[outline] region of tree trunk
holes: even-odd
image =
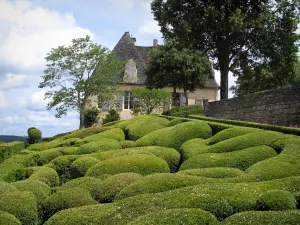
[[[188,93],[186,89],[184,89],[184,93],[186,100],[185,105],[188,105]]]
[[[229,56],[224,56],[226,57],[219,58],[220,76],[221,83],[220,86],[220,99],[228,99],[228,82],[229,64]]]
[[[176,107],[177,97],[176,87],[174,85],[173,89],[172,98],[172,107]]]
[[[80,122],[79,129],[81,129],[85,127],[84,120],[84,116],[82,112],[80,112],[80,116],[79,116],[80,118]]]

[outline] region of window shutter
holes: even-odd
[[[104,101],[102,104],[102,110],[109,110],[109,102],[108,101]]]
[[[117,96],[117,101],[116,108],[118,111],[122,111],[123,107],[123,96]]]

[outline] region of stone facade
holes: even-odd
[[[276,125],[296,127],[300,127],[300,85],[296,86],[293,86],[261,92],[251,94],[236,98],[206,103],[204,109],[206,115],[212,117],[228,119],[248,121],[271,124]]]

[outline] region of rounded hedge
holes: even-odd
[[[206,144],[206,140],[205,140],[201,138],[193,138],[195,139],[191,139],[183,143],[180,148],[181,153],[182,157],[182,161],[184,161],[193,156],[202,153],[206,151],[204,150],[208,147]]]
[[[22,225],[22,223],[13,215],[6,212],[0,211],[0,225]]]
[[[293,194],[287,191],[281,190],[271,190],[267,192],[266,192],[261,195],[259,200],[257,200],[257,209],[262,211],[271,210],[277,211],[282,210],[284,210],[297,209],[296,202],[296,200]]]
[[[270,147],[266,146],[259,146],[245,149],[237,151],[224,153],[209,153],[199,154],[188,159],[188,160],[184,161],[179,170],[194,169],[202,168],[217,167],[228,167],[237,168],[243,170],[247,169],[250,166],[260,161],[273,157],[277,155],[276,151]]]
[[[69,138],[65,140],[59,143],[58,143],[56,147],[60,147],[75,146],[79,146],[85,143],[85,141],[79,138]]]
[[[72,178],[76,178],[79,177],[84,176],[88,169],[92,166],[98,163],[99,161],[99,160],[93,157],[85,156],[77,159],[72,163],[70,167],[72,176]]]
[[[177,119],[173,119],[167,123],[167,125],[168,127],[176,125],[184,122],[188,122],[188,120],[181,118],[175,118]]]
[[[124,188],[138,180],[142,178],[143,176],[139,174],[135,173],[121,173],[109,177],[102,182],[92,188],[91,193],[94,199],[101,203],[103,203],[112,202],[115,196]]]
[[[100,162],[88,169],[86,176],[90,176],[95,177],[101,176],[105,174],[109,174],[114,175],[114,174],[131,172],[134,173],[138,173],[144,175],[155,173],[159,173],[170,172],[170,169],[167,163],[163,160],[155,156],[142,154],[136,155],[131,155],[119,157],[114,158],[105,160]]]
[[[113,139],[119,141],[124,141],[125,139],[125,135],[123,131],[119,128],[114,128],[109,130],[93,135],[89,136],[83,139],[86,142],[91,142],[98,141],[103,138]]]
[[[129,223],[127,224],[130,225],[137,225],[141,224],[148,225],[159,224],[157,225],[170,224],[174,225],[191,224],[198,224],[215,225],[219,224],[218,221],[215,216],[208,212],[201,209],[196,209],[182,208],[180,209],[171,209],[154,212],[141,216]]]
[[[1,195],[0,198],[0,211],[4,211],[9,213],[13,215],[23,223],[21,224],[32,225],[37,225],[38,221],[38,217],[37,206],[36,197],[32,193],[24,191],[20,191],[16,192],[7,192]]]
[[[71,188],[69,189],[65,189],[57,192],[50,196],[43,202],[42,209],[43,219],[44,221],[51,217],[52,215],[61,210],[76,207],[85,205],[96,204],[97,202],[93,199],[88,191],[84,189],[78,188]]]
[[[20,171],[21,172],[25,170],[24,166],[17,163],[13,163],[7,164],[4,163],[0,164],[0,180],[7,182],[13,182],[20,179],[18,175]]]
[[[13,185],[10,183],[5,182],[0,180],[0,195],[6,192],[15,191],[17,191],[17,188]]]
[[[236,177],[240,176],[245,175],[244,171],[235,168],[221,167],[211,167],[213,168],[194,169],[182,170],[178,172],[181,174],[183,174],[195,176],[200,176],[212,178],[218,178],[216,179],[225,178],[229,178]]]
[[[135,147],[136,146],[135,141],[127,140],[120,142],[120,144],[122,148],[122,149]]]
[[[58,157],[63,155],[59,150],[61,149],[55,149],[55,148],[53,149],[45,150],[34,153],[33,154],[33,155],[38,166],[41,166],[48,163],[52,160]]]
[[[96,141],[81,145],[76,153],[77,154],[87,154],[97,152],[107,151],[117,149],[121,149],[121,145],[120,144],[117,140],[105,138],[101,139],[98,139],[100,140]]]
[[[207,123],[202,121],[194,121],[178,124],[172,127],[163,128],[152,132],[144,136],[136,141],[136,146],[148,146],[155,145],[167,147],[178,148],[186,141],[195,138],[201,138],[206,139],[210,137],[212,133],[211,129]]]
[[[57,173],[54,169],[48,167],[42,166],[44,167],[34,167],[29,169],[33,171],[32,172],[29,178],[29,179],[34,180],[38,180],[43,182],[51,187],[58,186],[59,184],[59,177]]]
[[[237,213],[225,219],[221,224],[228,225],[255,225],[259,224],[270,225],[280,224],[281,225],[295,225],[300,224],[300,211],[298,210],[286,210],[284,211],[252,211]]]
[[[28,142],[31,144],[36,143],[42,136],[42,134],[40,130],[36,128],[32,128],[30,129],[29,127],[28,132]]]
[[[100,133],[104,131],[111,129],[106,127],[100,126],[93,126],[91,127],[85,128],[78,130],[72,131],[71,133],[64,136],[64,139],[73,138],[83,138],[94,135],[95,134]]]
[[[63,155],[72,155],[76,154],[77,150],[78,152],[78,147],[62,147],[61,146],[60,151]]]

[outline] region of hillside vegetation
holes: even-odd
[[[1,146],[0,183],[0,224],[48,225],[115,224],[225,224],[300,224],[300,137],[273,131],[235,126],[229,126],[203,121],[192,121],[177,119],[172,120],[154,116],[138,116],[130,120],[117,122],[103,126],[87,128],[56,136],[51,141],[29,145],[25,150],[24,143],[14,142]]]

